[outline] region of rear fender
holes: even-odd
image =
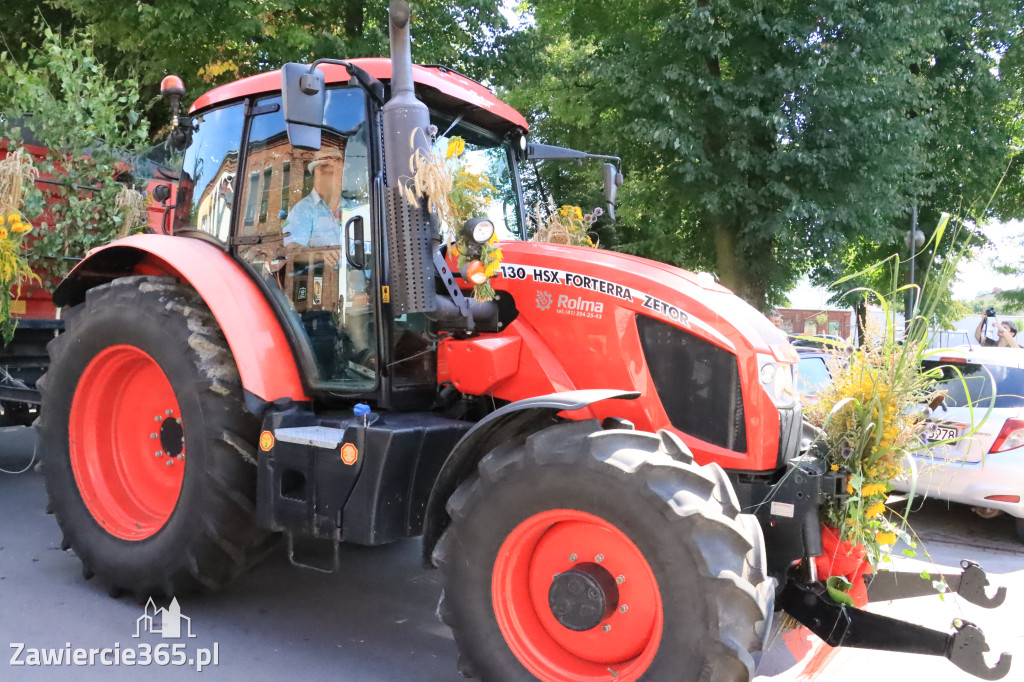
[[[86,258],[75,267],[54,293],[54,303],[59,306],[75,305],[83,301],[88,290],[119,277],[144,274],[170,276],[192,285],[210,309],[225,336],[237,365],[245,391],[268,403],[282,397],[298,401],[308,400],[293,353],[281,326],[260,289],[237,262],[219,247],[199,239],[146,234],[129,237],[92,250]]]
[[[461,483],[472,474],[480,460],[498,444],[532,433],[558,422],[556,415],[562,412],[581,410],[596,402],[611,399],[634,399],[640,396],[638,392],[603,389],[590,389],[557,393],[526,399],[505,405],[480,421],[462,437],[449,454],[440,471],[429,496],[424,522],[423,543],[423,562],[425,567],[434,568],[431,557],[435,545],[450,522],[445,506],[447,501]]]

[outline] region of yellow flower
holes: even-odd
[[[4,217],[1,214],[0,216],[0,225],[3,225],[5,221]]]
[[[446,153],[446,158],[450,159],[454,157],[459,157],[463,154],[465,147],[465,143],[463,139],[459,137],[453,137],[449,142]]]
[[[839,468],[838,464],[832,464],[830,468],[832,472],[833,471],[837,471]]]
[[[583,215],[580,207],[578,206],[574,206],[573,209],[575,216],[577,220],[581,220],[583,219]]]
[[[7,222],[12,223],[20,221],[20,216],[18,213],[12,212],[7,217]]]
[[[496,231],[488,241],[488,244],[492,246],[498,243],[499,239],[497,234]]]
[[[489,278],[493,276],[498,270],[500,266],[500,263],[496,261],[492,261],[492,262],[485,266],[485,275]]]
[[[495,249],[490,252],[489,257],[492,261],[496,262],[500,262],[503,257],[502,251],[499,249]]]
[[[895,544],[897,539],[895,534],[886,532],[878,532],[875,537],[876,542],[877,542],[881,545],[890,545]]]
[[[869,497],[875,495],[885,493],[887,486],[883,483],[874,483],[862,487],[861,494],[864,497]]]
[[[865,517],[869,518],[869,519],[880,515],[884,513],[885,507],[884,502],[877,502],[865,511]]]
[[[5,239],[7,239],[8,235],[8,233],[7,229],[0,227],[0,240]]]
[[[852,484],[848,482],[847,487],[847,493],[852,495],[853,493],[854,495],[855,490]]]
[[[18,222],[17,224],[11,225],[11,233],[24,233],[29,231],[32,229],[32,225],[29,223]]]

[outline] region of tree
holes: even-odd
[[[35,272],[54,276],[46,284],[55,285],[67,272],[72,262],[92,248],[112,240],[124,221],[114,199],[124,188],[116,179],[131,172],[124,150],[141,146],[147,141],[147,125],[140,113],[139,85],[131,79],[113,79],[94,54],[91,40],[73,31],[66,35],[39,24],[40,47],[27,51],[25,61],[17,61],[4,51],[0,53],[0,137],[42,146],[47,157],[37,165],[41,176],[57,181],[47,184],[47,198],[36,188],[26,200],[25,212],[30,219],[40,218],[41,230],[33,233],[29,258]]]
[[[908,64],[912,74],[924,80],[922,106],[907,113],[926,121],[926,137],[920,142],[929,162],[920,175],[928,190],[917,197],[918,225],[929,242],[915,254],[915,281],[918,285],[927,279],[932,262],[940,263],[961,253],[982,246],[986,240],[976,226],[986,221],[1010,219],[1024,214],[1024,186],[1021,182],[1022,113],[1024,108],[1024,11],[1016,0],[983,0],[944,3],[940,20],[942,41],[927,60]],[[895,216],[890,229],[873,237],[845,242],[835,258],[820,262],[812,272],[812,281],[826,287],[847,273],[860,271],[896,253],[904,260],[898,281],[902,285],[909,283],[909,249],[904,240],[910,227],[911,212],[909,204],[906,212]],[[833,288],[833,302],[858,305],[862,294],[844,295],[853,286],[880,287],[877,277],[862,277]],[[954,321],[963,312],[947,289],[937,307],[940,321]],[[944,210],[954,213],[953,227],[939,245],[930,240]]]
[[[816,262],[833,261],[853,244],[886,242],[909,207],[935,191],[927,144],[936,130],[922,113],[930,108],[928,76],[921,70],[945,43],[945,12],[966,2],[922,3],[898,0],[869,7],[837,0],[812,3],[740,1],[626,4],[614,2],[577,3],[540,0],[534,4],[535,27],[508,41],[510,63],[523,69],[505,69],[524,78],[503,80],[513,103],[532,110],[537,134],[551,142],[576,145],[599,138],[622,153],[627,173],[616,239],[619,248],[697,269],[712,269],[725,284],[758,307],[781,302],[785,291]],[[565,170],[547,170],[552,185]]]
[[[175,2],[110,2],[106,0],[44,0],[46,5],[64,10],[95,39],[97,53],[118,77],[136,70],[144,84],[144,97],[155,96],[158,82],[169,72],[182,76],[193,97],[203,89],[275,68],[288,61],[309,61],[321,57],[379,56],[388,54],[387,0],[182,0]],[[419,63],[442,63],[479,77],[486,76],[494,38],[506,28],[497,0],[466,2],[462,0],[427,0],[414,6],[413,55]],[[169,118],[158,104],[150,112],[152,123],[162,126]]]

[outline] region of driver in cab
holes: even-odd
[[[293,207],[284,226],[284,245],[291,247],[304,247],[314,249],[329,249],[324,255],[327,264],[333,266],[338,260],[338,248],[341,243],[342,176],[344,168],[344,158],[341,148],[325,147],[316,153],[309,165],[313,178],[313,189]]]

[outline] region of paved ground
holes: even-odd
[[[436,573],[420,569],[418,540],[380,548],[345,548],[340,573],[329,576],[291,567],[281,551],[220,593],[181,600],[181,613],[190,618],[194,639],[166,640],[148,632],[133,638],[144,609],[129,598],[110,599],[96,581],[84,581],[77,558],[59,550],[60,535],[55,522],[46,514],[42,474],[31,470],[19,475],[0,473],[0,649],[0,682],[23,680],[117,680],[121,679],[192,680],[198,675],[188,661],[216,648],[219,664],[207,666],[201,675],[218,680],[335,680],[367,682],[404,680],[428,682],[459,679],[455,671],[456,651],[449,630],[437,622],[433,613],[439,590]],[[994,650],[1016,652],[1018,661],[1008,680],[1024,678],[1024,638],[1018,616],[1024,609],[1024,547],[1015,541],[1012,523],[1003,518],[985,522],[964,509],[929,503],[915,522],[936,562],[952,568],[964,556],[980,561],[997,583],[1011,587],[1006,605],[991,612],[951,599],[921,598],[880,606],[880,611],[945,631],[955,616],[978,622],[984,628]],[[864,682],[884,671],[886,679],[945,681],[973,680],[942,659],[843,649],[830,658],[816,679]],[[28,660],[28,649],[145,649],[165,642],[187,642],[180,657],[187,665],[138,668],[123,666],[49,667],[11,666],[12,642],[26,645],[19,660]],[[0,428],[0,468],[22,469],[33,453],[30,431]],[[801,666],[787,670],[761,669],[758,680],[777,682],[802,679]],[[917,568],[921,562],[901,558],[901,568]]]

